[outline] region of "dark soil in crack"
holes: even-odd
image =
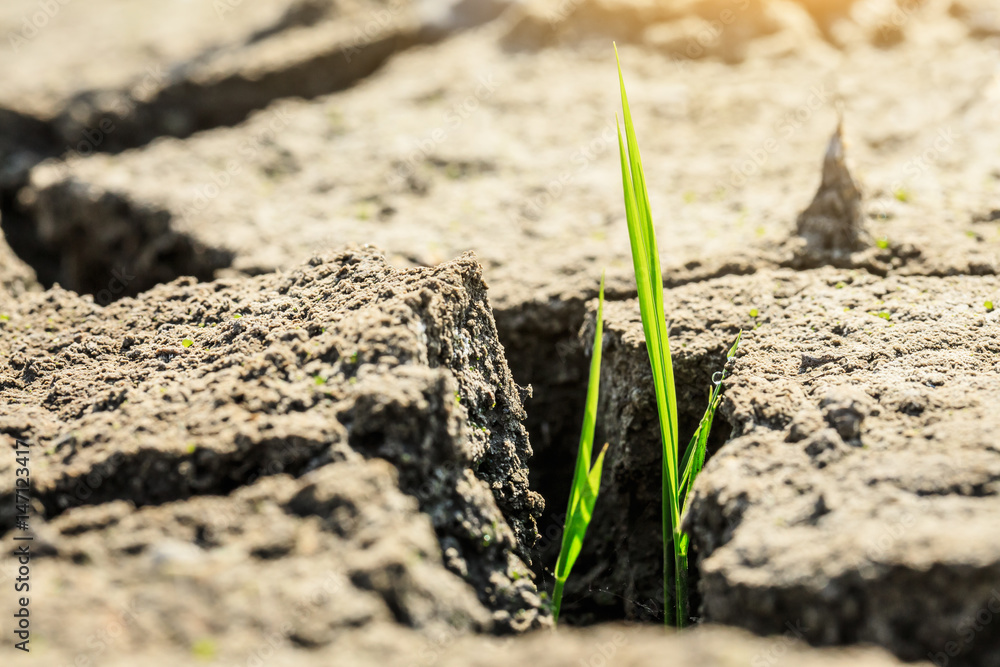
[[[661,499],[661,450],[651,372],[642,337],[634,334],[639,315],[634,301],[612,301],[605,304],[605,332],[597,443],[609,443],[600,497],[574,580],[567,585],[566,622],[573,624],[588,624],[615,619],[663,623]],[[679,417],[679,432],[683,443],[693,434],[704,412],[713,377],[724,368],[726,354],[739,328],[718,325],[708,346],[704,338],[689,343],[690,333],[683,323],[673,323],[670,334],[674,344],[673,360]],[[559,473],[550,476],[558,482],[547,489],[558,500],[567,498],[571,477],[567,472],[567,459],[572,466],[573,457],[563,457]],[[709,458],[729,439],[733,427],[718,414],[709,441]],[[691,554],[691,615],[697,616],[699,608],[697,554]],[[593,312],[581,339],[588,350],[592,344]],[[546,562],[554,562],[558,552],[558,538],[547,545]],[[585,396],[586,386],[578,387],[579,397]]]

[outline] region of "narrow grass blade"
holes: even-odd
[[[641,239],[639,246],[641,253],[637,258],[633,247],[633,257],[635,261],[641,260],[645,266],[644,275],[647,284],[646,299],[652,307],[650,314],[651,324],[655,324],[654,348],[664,383],[669,390],[666,396],[666,407],[671,442],[678,443],[678,432],[677,413],[672,364],[663,303],[663,283],[655,232],[640,153],[629,106],[616,46],[615,49],[618,70],[631,180],[630,184],[635,202],[630,228],[634,226]],[[621,135],[619,130],[619,142],[621,145]],[[647,348],[650,341],[647,336]]]
[[[708,405],[704,414],[684,456],[682,463],[683,474],[681,481],[683,504],[682,514],[687,511],[688,496],[695,479],[703,467],[707,451],[707,444],[715,414],[721,399],[722,383],[726,376],[725,365],[719,373],[717,382],[713,377],[713,387],[710,393]],[[734,358],[742,336],[742,330],[727,353],[727,363]]]
[[[626,137],[623,141],[620,125],[618,133],[626,216],[636,280],[640,310],[653,379],[662,443],[662,520],[665,622],[669,623],[675,614],[678,625],[682,625],[687,615],[681,615],[682,606],[686,601],[686,560],[681,564],[679,551],[681,498],[680,493],[679,444],[676,395],[664,309],[662,276],[645,179],[617,51],[615,46],[621,94]],[[676,612],[672,611],[670,587],[671,572],[676,584]],[[671,545],[675,562],[671,563]]]
[[[584,418],[560,551],[555,570],[556,582],[553,595],[553,618],[557,623],[561,604],[563,587],[580,553],[598,496],[607,444],[603,447],[592,467],[591,462],[599,392],[603,327],[604,277],[602,273],[596,319],[594,344],[592,353]]]
[[[587,477],[592,455],[592,450],[596,421],[596,416],[599,393],[603,327],[604,283],[604,274],[602,274],[599,290],[599,298],[595,329],[595,336],[590,365],[588,381],[588,390],[586,399],[584,417],[579,444],[573,483],[567,510],[567,517],[571,516],[573,508],[578,501],[584,481]]]
[[[607,444],[602,448],[592,468],[589,473],[571,517],[567,530],[570,536],[566,550],[566,555],[561,568],[557,565],[557,579],[566,580],[582,549],[583,542],[590,522],[599,492],[604,460],[607,449]]]
[[[625,138],[618,123],[618,136],[626,216],[642,323],[653,378],[662,445],[662,524],[665,621],[683,627],[688,620],[688,537],[681,528],[682,510],[686,511],[689,492],[705,461],[708,440],[716,410],[720,402],[721,383],[725,376],[724,370],[710,393],[708,406],[699,426],[680,460],[676,393],[664,307],[662,274],[645,178],[617,50],[615,46],[625,130]],[[741,333],[727,355],[729,360],[734,357]]]

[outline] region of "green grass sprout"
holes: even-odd
[[[626,217],[643,329],[653,377],[662,446],[662,509],[664,622],[679,627],[686,625],[689,619],[688,572],[688,537],[681,529],[681,518],[687,507],[687,497],[704,463],[709,435],[725,373],[721,373],[710,395],[708,407],[681,460],[678,433],[678,413],[671,355],[663,301],[663,283],[654,228],[640,154],[628,103],[618,52],[615,45],[625,130],[625,140],[618,123],[618,134]],[[735,354],[741,334],[729,351],[729,359]]]
[[[555,570],[555,584],[552,603],[553,621],[558,622],[564,587],[570,573],[582,549],[583,542],[593,513],[600,487],[604,459],[607,448],[606,443],[591,467],[591,462],[599,391],[603,326],[604,280],[602,275],[599,291],[599,298],[584,417],[577,458],[565,522],[561,547]]]
[[[681,517],[688,511],[690,494],[695,479],[702,469],[706,457],[708,440],[715,414],[721,400],[722,381],[726,378],[725,366],[722,371],[717,372],[712,381],[713,385],[706,410],[684,454],[681,464],[682,473],[680,484],[682,503]],[[674,541],[675,552],[681,552],[678,560],[686,566],[688,558],[689,534],[678,530],[680,537],[675,534]],[[678,618],[686,622],[688,611],[688,599],[680,597],[680,588],[678,588]],[[727,353],[727,363],[734,358],[742,336],[742,330]],[[687,571],[682,574],[684,581],[684,592],[686,597]],[[682,628],[682,622],[677,625]]]

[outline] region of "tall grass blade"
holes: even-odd
[[[591,462],[599,392],[603,327],[604,277],[602,273],[596,321],[595,335],[590,368],[584,418],[564,528],[561,547],[555,570],[555,583],[552,607],[554,622],[558,622],[564,586],[580,553],[599,493],[604,459],[607,449],[606,443],[591,467]]]
[[[623,141],[620,125],[618,132],[626,215],[642,321],[654,384],[662,443],[662,518],[665,622],[683,625],[686,621],[686,613],[681,609],[686,603],[687,565],[679,561],[680,519],[681,502],[680,489],[679,445],[676,394],[663,301],[663,284],[655,233],[641,159],[630,111],[618,54],[615,46],[622,102],[625,137]],[[671,594],[670,579],[674,580],[674,594]],[[670,562],[671,550],[675,562]]]
[[[654,384],[662,447],[662,522],[665,623],[682,627],[688,622],[688,536],[681,528],[681,516],[686,509],[690,490],[705,461],[708,441],[715,413],[720,402],[721,384],[726,375],[723,369],[710,394],[708,406],[680,461],[676,392],[664,309],[662,276],[657,245],[641,158],[629,107],[618,52],[615,46],[626,136],[623,140],[620,122],[618,135],[625,209],[642,323]],[[727,355],[727,360],[735,356],[741,333]]]

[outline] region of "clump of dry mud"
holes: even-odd
[[[197,656],[244,663],[269,657],[295,664],[596,664],[595,659],[653,664],[669,653],[699,664],[892,665],[883,651],[862,649],[843,655],[791,645],[875,643],[904,660],[990,667],[998,662],[998,623],[975,620],[992,607],[1000,550],[994,538],[998,448],[988,425],[996,410],[1000,179],[996,65],[997,11],[985,0],[745,0],[627,0],[402,2],[301,0],[173,5],[104,0],[64,6],[28,36],[21,2],[0,8],[1,32],[19,37],[0,105],[0,431],[31,443],[40,610],[33,635],[47,660],[178,664]],[[551,624],[545,602],[575,452],[598,278],[608,268],[608,299],[599,436],[610,443],[602,501],[565,601],[566,622],[659,620],[659,443],[621,205],[613,115],[619,101],[610,40],[619,42],[660,235],[683,431],[691,432],[733,337],[746,331],[687,523],[693,535],[698,617],[775,637],[761,641],[720,627],[669,638],[651,628],[609,626],[500,640]],[[0,462],[0,530],[14,531],[10,460]]]

